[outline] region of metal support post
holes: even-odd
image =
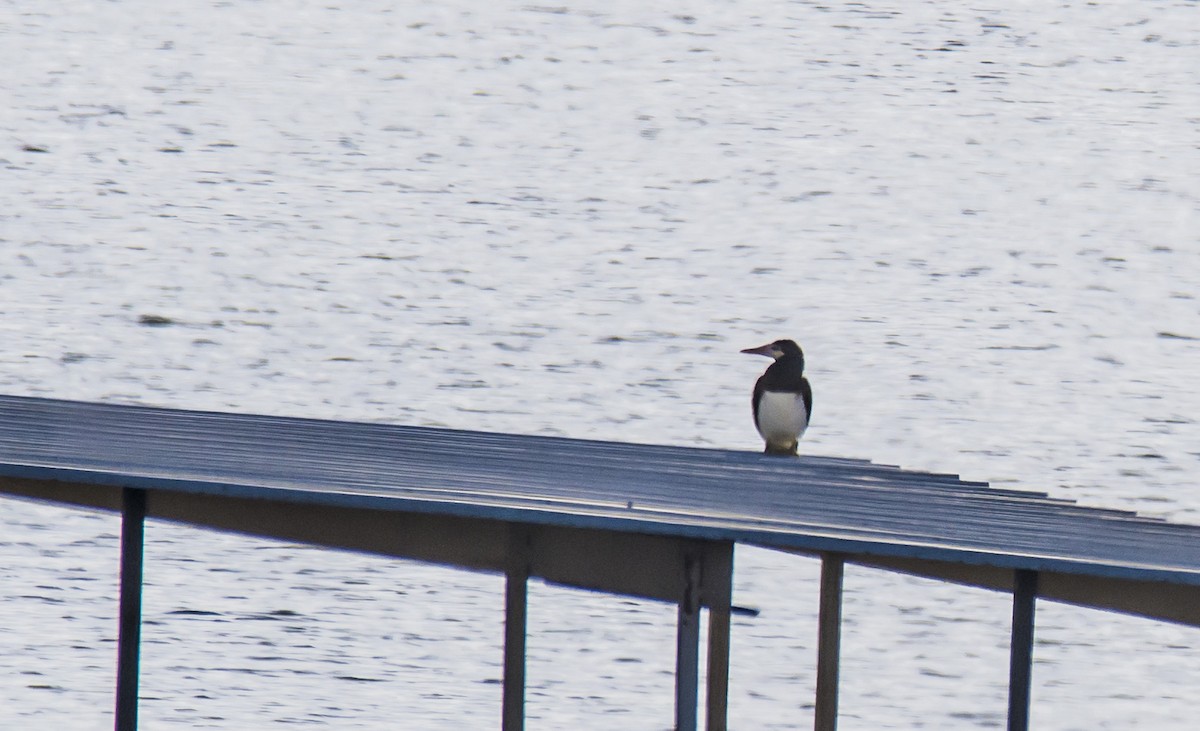
[[[685,559],[685,590],[678,607],[676,674],[676,731],[696,731],[698,708],[698,673],[700,622],[700,562],[694,557],[690,556]]]
[[[524,727],[524,708],[526,676],[527,602],[527,589],[529,573],[529,533],[523,529],[514,527],[511,539],[509,563],[506,573],[505,629],[502,722],[502,731],[521,731]]]
[[[710,607],[708,611],[709,635],[707,670],[708,675],[706,727],[708,731],[727,731],[727,721],[730,647],[730,634],[731,612],[729,608]]]
[[[819,626],[816,695],[814,726],[815,731],[836,731],[838,712],[840,644],[844,558],[837,554],[823,554],[820,589],[819,610]]]
[[[1009,731],[1027,731],[1029,727],[1029,714],[1031,690],[1035,608],[1038,586],[1038,572],[1030,570],[1016,570],[1014,574],[1012,631],[1011,638],[1008,725]]]
[[[140,639],[143,567],[144,523],[146,508],[146,492],[140,489],[125,488],[123,492],[122,525],[120,544],[120,581],[119,620],[115,731],[137,731]]]

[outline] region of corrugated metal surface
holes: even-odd
[[[996,489],[948,476],[914,472],[858,460],[817,457],[779,458],[750,453],[409,427],[107,405],[0,396],[0,477],[47,479],[421,513],[431,513],[639,533],[735,541],[796,550],[831,550],[870,556],[903,557],[1200,585],[1200,527],[1171,524],[1119,511],[1086,508],[1039,493]]]

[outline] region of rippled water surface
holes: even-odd
[[[1200,18],[1195,0],[1100,3],[683,3],[582,2],[559,7],[498,3],[84,3],[65,14],[31,2],[8,4],[0,30],[5,103],[0,110],[0,389],[15,394],[756,450],[748,390],[764,363],[736,351],[785,335],[804,344],[817,397],[804,447],[810,453],[864,457],[1198,523],[1200,320],[1200,152]],[[145,728],[485,728],[498,726],[502,599],[500,578],[152,524],[148,533],[142,712]],[[8,501],[0,503],[0,728],[111,728],[117,523],[114,517]],[[846,577],[842,728],[996,728],[1004,726],[1009,598],[851,567]],[[674,608],[534,585],[530,613],[529,728],[662,729],[671,725]],[[1043,603],[1038,615],[1033,722],[1040,729],[1191,729],[1199,709],[1200,637],[1195,630]],[[817,566],[807,559],[740,550],[735,600],[763,614],[735,620],[730,724],[737,729],[811,728]]]

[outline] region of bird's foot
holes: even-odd
[[[781,445],[768,443],[764,450],[764,454],[779,456],[789,456],[798,457],[798,443],[794,442],[789,445]]]

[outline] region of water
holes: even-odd
[[[1200,331],[1195,285],[1200,267],[1196,2],[1127,4],[926,4],[578,3],[562,7],[454,2],[418,7],[293,3],[85,4],[64,15],[18,2],[0,25],[5,105],[0,112],[1,386],[6,393],[758,450],[747,401],[762,363],[736,351],[785,335],[805,345],[817,402],[804,450],[876,459],[1196,523]],[[327,727],[452,729],[498,725],[502,596],[499,578],[151,524],[149,531],[142,714],[145,728]],[[117,523],[113,517],[5,501],[0,549],[0,727],[92,730],[111,726]],[[842,707],[844,729],[1002,728],[1007,670],[1008,597],[853,568],[847,570]],[[671,724],[672,608],[534,585],[531,597],[529,728],[666,728]],[[1033,724],[1046,729],[1192,728],[1196,713],[1197,631],[1044,603],[1038,615]],[[763,613],[735,620],[730,721],[738,730],[811,727],[817,566],[806,559],[740,550],[734,599]]]

